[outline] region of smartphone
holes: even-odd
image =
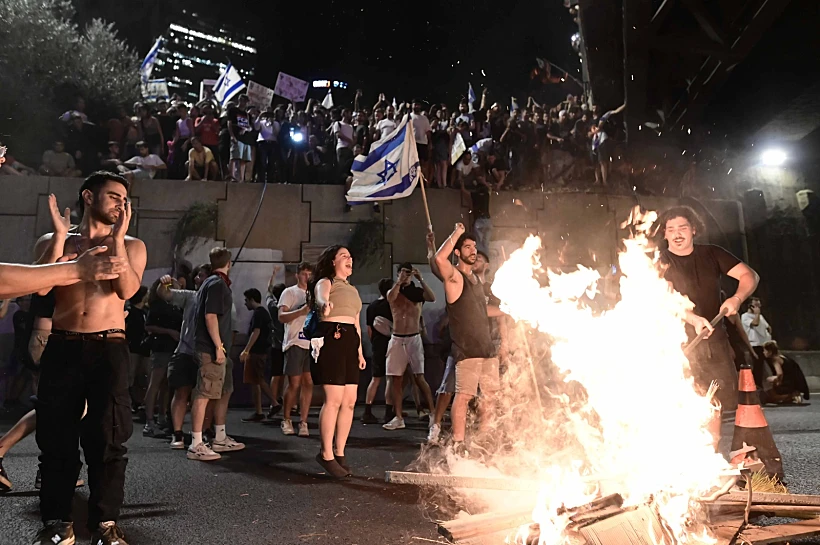
[[[5,157],[7,151],[7,147],[5,146],[0,146],[0,157]]]

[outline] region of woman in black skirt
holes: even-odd
[[[357,289],[347,281],[352,272],[353,260],[347,248],[336,245],[324,250],[315,266],[308,290],[309,297],[320,318],[318,329],[311,340],[311,350],[315,363],[313,371],[314,382],[324,387],[325,399],[320,415],[321,450],[316,459],[329,475],[340,478],[352,475],[345,461],[345,448],[351,427],[357,395],[360,371],[365,369],[366,365],[362,350],[359,318],[362,305]]]

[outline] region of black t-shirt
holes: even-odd
[[[266,354],[270,349],[270,341],[272,321],[269,313],[264,307],[260,306],[253,311],[248,333],[249,337],[255,329],[260,329],[260,334],[249,352],[255,354]]]
[[[125,320],[126,339],[131,353],[146,356],[150,355],[147,349],[143,348],[141,344],[146,334],[145,327],[146,313],[144,309],[131,306],[129,310],[128,315]]]
[[[28,346],[33,327],[34,315],[30,311],[18,310],[13,315],[12,320],[14,331],[14,345],[13,349],[18,359],[27,357],[28,351]]]
[[[667,249],[662,251],[660,255],[662,265],[667,267],[664,273],[664,278],[672,283],[675,290],[686,296],[695,304],[694,313],[711,321],[720,311],[721,302],[720,293],[720,279],[730,270],[741,262],[737,257],[720,247],[712,245],[695,244],[692,253],[686,256],[679,256],[674,254]],[[716,328],[717,335],[713,334],[711,338],[726,338],[725,328],[721,327]],[[694,330],[687,324],[687,333],[690,337],[694,337]]]
[[[356,143],[364,147],[367,139],[368,139],[370,131],[369,127],[366,125],[357,125],[355,128],[355,139]],[[363,149],[364,153],[368,150]]]
[[[372,327],[377,317],[382,317],[392,322],[393,319],[391,310],[388,302],[385,298],[381,298],[368,305],[366,312],[366,325],[373,328],[373,334],[371,342],[375,350],[380,347],[386,348],[389,341],[389,337],[382,334]]]
[[[424,290],[420,286],[416,286],[412,281],[410,283],[400,288],[400,294],[407,298],[410,302],[415,303],[425,303],[424,294]]]
[[[53,290],[50,290],[47,295],[43,296],[36,294],[32,295],[30,306],[30,311],[35,318],[52,318],[56,302],[55,296]]]
[[[182,310],[175,306],[161,299],[157,299],[151,303],[145,321],[145,326],[154,326],[177,331],[181,330],[183,315]],[[151,348],[153,352],[162,353],[173,353],[176,349],[178,341],[169,335],[165,334],[154,334],[151,343]]]
[[[215,358],[217,348],[214,344],[207,330],[205,319],[205,314],[216,314],[218,318],[218,327],[222,343],[227,348],[230,343],[231,329],[232,294],[231,289],[219,275],[214,274],[205,280],[197,293],[197,310],[195,336],[195,349],[200,352],[209,354]]]

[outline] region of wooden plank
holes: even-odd
[[[765,527],[749,527],[740,533],[739,538],[748,543],[755,545],[762,545],[788,541],[794,539],[820,535],[820,519],[808,520],[785,524]]]
[[[812,495],[784,494],[753,492],[752,504],[792,505],[820,506],[820,496]],[[717,502],[740,502],[745,504],[747,500],[747,492],[731,492],[718,498]]]
[[[734,542],[744,523],[742,512],[741,512],[740,516],[734,516],[711,525],[710,529],[717,541],[714,545],[732,545]]]
[[[467,516],[438,524],[438,531],[442,536],[455,543],[462,543],[463,541],[506,530],[510,530],[532,522],[532,508],[507,512],[491,512],[482,514]]]
[[[394,484],[410,484],[420,486],[436,486],[450,488],[471,488],[493,490],[530,491],[537,492],[541,488],[540,483],[534,480],[491,478],[476,478],[463,476],[408,472],[385,471],[385,481]]]

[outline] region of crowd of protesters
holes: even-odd
[[[388,101],[383,93],[373,105],[365,105],[359,89],[352,105],[327,109],[313,99],[302,105],[289,104],[260,108],[251,104],[247,95],[238,95],[222,109],[211,96],[196,104],[186,104],[176,96],[168,101],[134,104],[130,112],[123,106],[110,120],[89,120],[81,96],[60,118],[61,129],[37,167],[30,167],[10,158],[2,172],[7,175],[41,174],[50,176],[79,177],[102,168],[132,179],[151,178],[253,182],[343,184],[349,181],[354,156],[367,153],[373,143],[389,135],[408,113],[412,121],[422,169],[429,184],[438,187],[458,187],[463,178],[480,178],[495,189],[572,185],[609,184],[612,160],[623,135],[622,122],[609,116],[622,111],[606,112],[578,96],[569,95],[558,105],[540,105],[530,98],[525,107],[512,109],[489,101],[486,89],[476,105],[463,98],[456,108],[416,100],[399,104]],[[466,153],[453,154],[463,141]]]

